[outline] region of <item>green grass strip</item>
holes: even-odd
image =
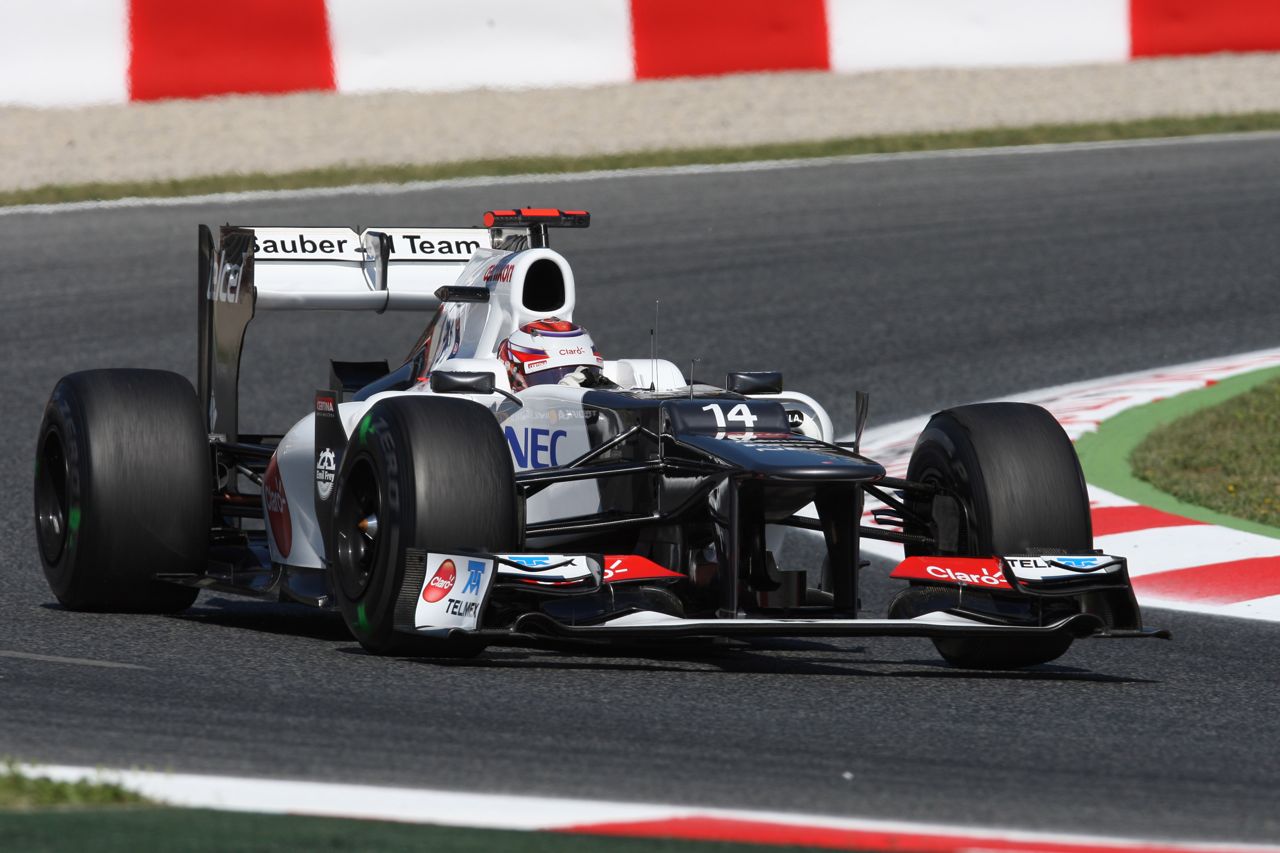
[[[27,853],[79,853],[88,849],[100,853],[133,853],[156,850],[172,853],[313,853],[317,851],[377,851],[381,853],[492,853],[735,853],[796,853],[814,848],[762,846],[730,843],[623,838],[414,825],[377,821],[253,814],[193,809],[135,808],[127,809],[18,813],[0,812],[0,848]]]
[[[1084,435],[1076,443],[1076,448],[1089,483],[1148,506],[1200,521],[1280,539],[1280,528],[1240,518],[1180,499],[1135,475],[1130,461],[1134,451],[1154,431],[1206,409],[1219,405],[1280,376],[1280,368],[1271,368],[1230,378],[1208,387],[1188,392],[1131,409],[1103,422],[1096,432]],[[1222,431],[1213,438],[1226,454],[1235,453],[1235,439],[1229,431]]]
[[[492,177],[702,164],[722,164],[768,160],[1059,143],[1142,139],[1280,129],[1280,112],[1261,112],[1235,115],[1154,118],[1139,121],[1041,125],[951,132],[870,136],[811,142],[734,147],[676,149],[581,157],[529,157],[436,164],[379,166],[342,166],[278,174],[255,173],[218,175],[162,181],[52,185],[0,193],[0,206],[38,204],[134,197],[169,197],[243,191],[333,187],[377,183],[399,183],[473,177]]]
[[[147,803],[146,799],[116,784],[89,781],[65,782],[23,775],[11,762],[0,774],[0,809],[32,809],[54,807],[91,807]]]
[[[1152,431],[1130,454],[1134,475],[1183,501],[1280,529],[1280,377],[1253,387],[1211,408],[1203,409]]]

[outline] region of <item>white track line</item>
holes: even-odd
[[[1161,138],[956,149],[754,161],[743,163],[711,164],[503,176],[487,176],[401,183],[382,183],[290,190],[232,192],[176,197],[136,198],[0,207],[0,217],[31,214],[42,215],[90,211],[329,198],[351,195],[389,196],[443,189],[573,183],[599,180],[743,173],[907,161],[960,159],[1125,149],[1140,149],[1253,141],[1280,140],[1280,131],[1239,132]]]
[[[1280,853],[1280,847],[1243,844],[1164,842],[1138,839],[966,827],[775,812],[602,801],[551,797],[465,793],[427,789],[127,770],[103,770],[85,767],[20,765],[22,774],[70,782],[83,780],[115,783],[149,798],[177,806],[248,812],[384,820],[406,823],[516,830],[554,830],[622,822],[660,821],[684,818],[705,818],[902,835],[931,835],[954,839],[969,849],[980,850],[983,842],[1025,842],[1030,850],[1039,844],[1070,844],[1085,847],[1097,846],[1203,852]]]
[[[0,658],[6,658],[48,663],[109,668],[145,670],[149,668],[139,665],[102,660],[56,656],[23,652],[10,650],[0,650]]]

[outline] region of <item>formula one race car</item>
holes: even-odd
[[[500,642],[774,636],[927,636],[953,665],[1002,668],[1046,663],[1085,636],[1161,636],[1142,626],[1124,558],[1094,552],[1085,485],[1071,443],[1047,411],[1007,402],[961,407],[935,414],[916,445],[905,480],[857,452],[867,407],[861,395],[855,440],[838,443],[828,414],[811,397],[784,389],[779,373],[731,372],[723,388],[689,383],[674,364],[654,357],[604,360],[572,321],[577,291],[570,263],[547,245],[550,227],[587,227],[586,212],[527,209],[486,212],[483,228],[227,228],[199,230],[199,391],[175,373],[128,369],[96,370],[66,375],[53,390],[38,437],[34,508],[40,556],[53,593],[68,609],[176,612],[208,588],[339,609],[358,643],[373,653],[457,656]],[[332,362],[330,387],[316,393],[314,409],[281,435],[249,435],[238,431],[238,383],[243,336],[256,311],[270,309],[411,310],[435,313],[404,364]],[[907,582],[884,618],[862,618],[858,584],[862,536],[903,543],[907,557],[891,574]],[[789,527],[818,532],[828,554],[821,571],[779,565],[774,556]],[[863,524],[865,499],[876,501],[875,524]]]

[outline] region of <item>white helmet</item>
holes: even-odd
[[[504,362],[513,391],[519,391],[533,385],[558,383],[571,374],[581,371],[580,385],[589,378],[598,378],[602,373],[603,361],[588,333],[578,325],[552,317],[527,323],[514,332],[499,345],[498,357]]]

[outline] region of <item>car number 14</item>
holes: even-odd
[[[728,410],[727,414],[721,405],[714,403],[702,407],[702,411],[710,412],[716,420],[718,430],[727,430],[731,422],[741,424],[743,433],[750,434],[759,416],[752,414],[746,403],[738,403]]]

